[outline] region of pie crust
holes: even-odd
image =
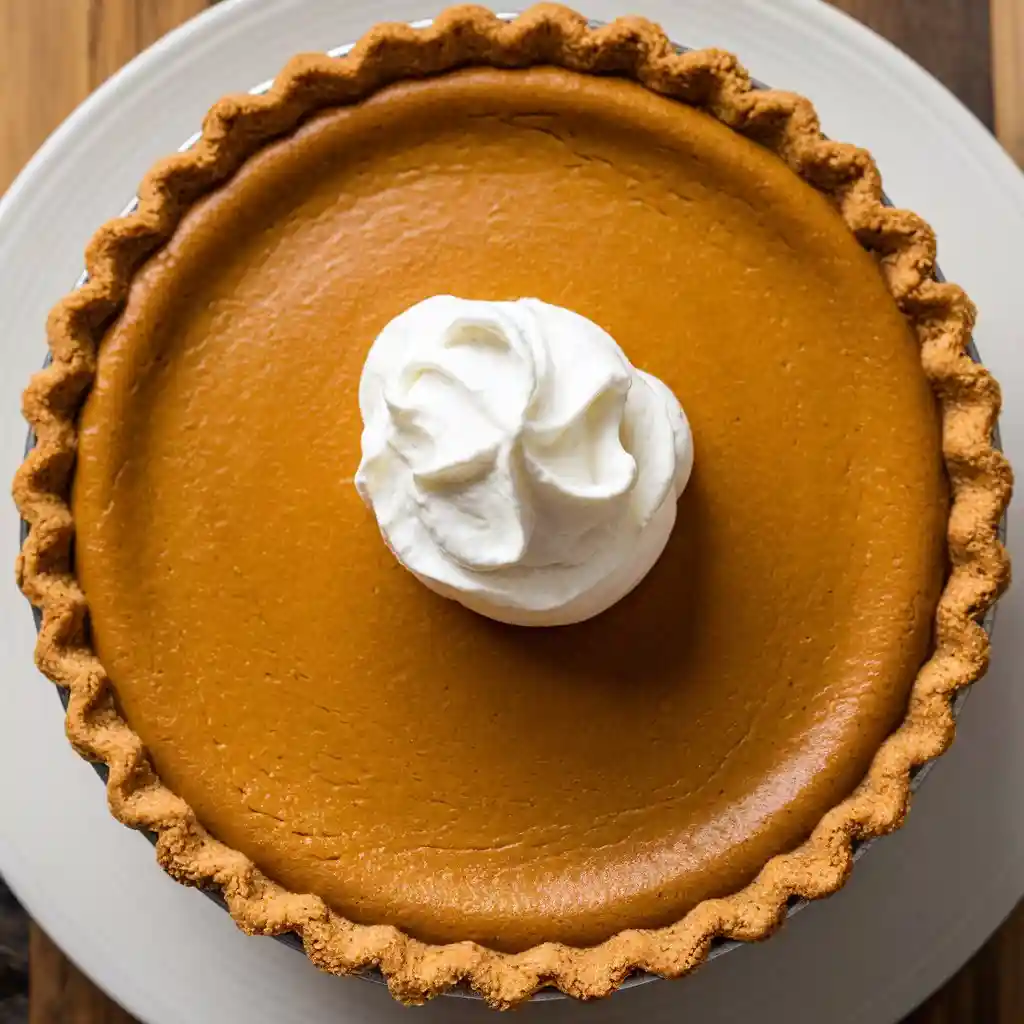
[[[733,56],[713,49],[679,54],[657,26],[635,17],[596,28],[567,8],[540,4],[509,23],[476,6],[451,8],[425,29],[383,24],[370,31],[345,58],[302,55],[291,60],[266,94],[228,97],[212,107],[195,147],[158,163],[142,182],[137,210],[100,228],[86,251],[87,282],[56,305],[47,324],[52,363],[32,379],[22,405],[37,440],[14,480],[14,496],[29,531],[16,565],[19,586],[42,614],[36,657],[42,671],[70,692],[66,733],[79,754],[109,767],[108,796],[111,810],[123,824],[157,833],[157,859],[179,882],[220,888],[235,921],[248,934],[297,933],[316,966],[341,975],[379,968],[397,999],[417,1004],[459,985],[469,986],[495,1008],[511,1008],[546,986],[586,1000],[608,995],[635,971],[677,978],[702,963],[715,939],[762,940],[781,925],[790,899],[824,897],[842,886],[851,868],[853,843],[897,829],[908,811],[911,770],[945,751],[954,736],[950,697],[985,673],[990,645],[980,621],[1009,581],[1009,563],[998,534],[1012,486],[1009,465],[991,443],[1001,400],[997,383],[967,352],[976,311],[960,287],[936,280],[934,235],[919,217],[884,204],[878,171],[866,151],[823,138],[812,104],[793,94],[756,88]],[[591,949],[546,943],[513,955],[465,942],[441,946],[415,940],[390,925],[354,925],[313,896],[288,892],[202,828],[190,807],[164,786],[151,768],[141,741],[119,714],[105,671],[90,646],[86,601],[73,572],[74,525],[68,501],[75,463],[77,414],[94,378],[98,342],[125,301],[134,273],[172,234],[187,208],[227,179],[268,140],[288,134],[315,110],[356,102],[395,80],[437,74],[463,66],[523,67],[544,64],[586,73],[622,76],[702,110],[773,151],[798,175],[829,197],[862,246],[878,256],[889,290],[920,340],[922,365],[941,406],[943,450],[952,496],[948,533],[950,572],[936,613],[934,652],[916,678],[906,719],[879,750],[861,786],[824,817],[803,846],[771,859],[751,884],[729,897],[704,901],[668,928],[623,931]]]

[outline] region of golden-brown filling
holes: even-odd
[[[625,927],[667,924],[703,898],[736,890],[774,853],[793,847],[862,776],[878,744],[898,720],[926,648],[941,577],[946,506],[937,416],[912,337],[875,267],[824,199],[766,152],[704,115],[625,82],[541,68],[527,71],[476,70],[395,86],[354,108],[328,113],[252,160],[234,180],[191,212],[169,246],[137,277],[125,312],[103,343],[96,385],[83,411],[76,487],[77,568],[91,606],[93,638],[130,724],[142,737],[160,774],[212,832],[292,890],[314,892],[356,921],[394,923],[430,941],[471,938],[508,950],[550,939],[589,945]],[[670,545],[647,581],[610,612],[577,627],[531,630],[500,626],[432,594],[393,560],[351,484],[361,449],[356,389],[363,358],[380,327],[407,306],[437,292],[490,300],[532,296],[573,309],[609,330],[637,366],[658,375],[683,402],[695,433],[696,465]]]

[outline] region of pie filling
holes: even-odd
[[[207,829],[292,892],[316,894],[353,922],[391,924],[434,943],[470,939],[511,952],[548,940],[591,946],[623,929],[671,924],[704,898],[735,893],[776,853],[793,849],[862,778],[881,742],[900,721],[929,640],[944,569],[948,507],[937,406],[922,371],[917,343],[874,264],[827,201],[770,153],[706,115],[627,81],[541,67],[523,71],[476,69],[391,86],[360,104],[316,115],[294,135],[268,145],[226,184],[191,210],[169,244],[135,277],[125,310],[103,340],[95,383],[82,413],[73,503],[77,572],[89,602],[94,646],[162,781],[188,802]],[[430,591],[393,557],[353,482],[361,458],[360,375],[372,342],[397,314],[435,294],[492,302],[534,298],[584,316],[616,340],[634,367],[661,380],[686,410],[697,458],[666,548],[644,581],[606,612],[577,625],[534,629],[498,624]]]

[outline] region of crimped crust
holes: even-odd
[[[966,354],[976,311],[960,287],[935,281],[935,238],[920,217],[884,206],[878,170],[867,152],[822,138],[813,105],[792,93],[756,89],[733,56],[713,49],[678,54],[658,27],[640,18],[624,18],[598,29],[567,8],[541,4],[509,23],[478,7],[452,7],[425,30],[398,24],[377,26],[342,59],[312,54],[292,59],[265,95],[228,97],[212,107],[194,148],[158,163],[140,185],[138,210],[99,229],[86,250],[88,281],[54,307],[47,325],[52,364],[32,378],[22,408],[38,439],[13,481],[15,500],[30,529],[17,563],[18,585],[43,615],[36,654],[38,665],[54,682],[70,690],[66,732],[80,754],[109,766],[108,798],[112,812],[123,824],[157,833],[157,859],[179,882],[220,887],[236,923],[249,934],[297,933],[314,964],[339,975],[379,967],[397,999],[418,1004],[461,983],[470,986],[496,1008],[512,1008],[546,985],[585,1000],[607,995],[635,970],[676,978],[702,963],[714,939],[763,940],[781,924],[791,897],[820,898],[840,889],[852,866],[852,843],[899,828],[907,812],[911,769],[944,752],[955,734],[950,695],[979,678],[988,666],[989,641],[979,622],[1009,581],[1009,564],[997,531],[1013,485],[1009,465],[991,443],[1001,397],[992,376]],[[732,896],[705,901],[668,928],[623,931],[592,949],[546,943],[513,955],[467,942],[439,947],[410,938],[394,927],[356,925],[330,910],[319,897],[288,892],[205,831],[188,805],[166,788],[152,770],[140,739],[118,713],[107,675],[90,646],[85,598],[74,577],[69,496],[77,444],[76,417],[95,373],[97,346],[126,297],[132,277],[148,256],[169,239],[189,205],[227,179],[266,141],[289,133],[314,110],[358,101],[391,81],[474,65],[519,67],[541,64],[633,78],[653,90],[700,108],[777,153],[794,171],[830,198],[862,246],[878,255],[890,290],[920,339],[922,364],[942,407],[943,451],[953,494],[947,535],[951,570],[935,616],[935,652],[917,676],[905,722],[881,747],[858,790],[824,816],[804,845],[769,861],[752,884]]]

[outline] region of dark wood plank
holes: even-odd
[[[120,1008],[107,997],[65,957],[38,926],[32,926],[30,941],[30,1001],[29,1024],[136,1024],[135,1019]]]
[[[905,1024],[1018,1024],[1024,1017],[1024,906],[1022,903],[985,947],[952,980],[906,1020]]]
[[[990,57],[991,39],[988,4],[983,0],[828,0],[835,6],[852,15],[898,46],[946,85],[990,128],[993,124],[993,100]],[[1019,4],[1023,0],[1006,0],[1009,5]]]
[[[0,878],[0,1024],[23,1024],[28,1014],[29,919]]]
[[[995,85],[995,122],[998,135],[1003,144],[1020,165],[1024,168],[1024,0],[991,0],[991,14],[993,49],[993,74]]]

